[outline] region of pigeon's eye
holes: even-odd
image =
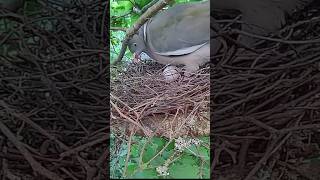
[[[132,44],[136,47],[138,45],[135,43]]]

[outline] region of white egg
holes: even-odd
[[[177,67],[173,66],[168,66],[164,69],[163,74],[165,81],[169,83],[174,81],[178,79],[180,76],[179,71],[178,73]]]

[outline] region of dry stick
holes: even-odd
[[[177,119],[178,114],[180,110],[180,109],[179,107],[176,111],[175,115],[171,123],[170,124],[170,131],[169,138],[172,139],[174,138],[172,137],[176,137],[175,136],[173,129],[173,125],[175,124],[175,122]]]
[[[280,93],[279,93],[275,96],[262,103],[249,111],[248,110],[248,114],[250,114],[256,111],[260,108],[261,108],[271,102],[286,94],[287,94],[294,89],[298,87],[304,85],[302,84],[308,83],[308,82],[313,80],[313,78],[309,78],[308,80],[301,80],[306,77],[304,75],[301,79],[300,77],[301,81],[299,83],[299,81],[286,90]]]
[[[211,133],[213,136],[222,137],[233,139],[246,139],[261,140],[268,140],[271,138],[260,136],[246,136],[232,135],[228,135],[217,133]]]
[[[42,134],[47,137],[51,140],[55,141],[58,144],[64,149],[68,149],[70,148],[65,145],[54,136],[50,134],[44,129],[40,126],[28,118],[26,117],[22,114],[14,113],[12,109],[10,109],[6,103],[4,101],[0,100],[0,106],[4,107],[8,113],[15,117],[16,118],[21,120],[25,122],[35,129],[37,130]]]
[[[131,111],[133,111],[133,107],[132,109],[127,103],[123,102],[120,98],[116,96],[111,93],[110,94],[110,98],[114,98],[116,100],[121,103]],[[137,115],[135,111],[133,112]]]
[[[242,170],[246,167],[245,166],[247,158],[248,151],[250,144],[254,141],[251,139],[244,139],[242,143],[241,144],[240,151],[239,149],[238,162],[238,167],[241,171]]]
[[[155,156],[146,163],[147,164],[148,164],[153,160],[164,151],[167,146],[173,141],[173,138],[172,138]],[[188,118],[189,120],[190,115],[194,115],[193,114],[196,109],[198,109],[199,105],[197,105],[192,111],[185,119],[181,125],[178,130],[180,130],[182,126],[182,124],[183,126]]]
[[[121,117],[125,118],[127,121],[137,126],[142,129],[145,134],[146,135],[148,135],[149,134],[143,126],[139,123],[133,120],[129,117],[122,113],[120,109],[111,101],[110,102],[113,107],[114,107]]]
[[[170,141],[169,139],[169,141],[156,155],[147,162],[145,163],[146,165],[150,164],[152,160],[153,160],[161,154],[169,145],[173,140],[172,138]]]
[[[277,133],[278,131],[277,129],[267,124],[252,117],[245,117],[244,121],[250,122],[256,125],[256,126],[266,130],[270,132],[268,133]]]
[[[52,162],[53,163],[59,163],[63,165],[61,166],[68,166],[68,167],[72,166],[76,166],[77,164],[74,162],[70,161],[62,160],[51,158],[42,157],[38,155],[33,154],[33,157],[37,160],[42,161],[46,161],[46,163]],[[6,159],[14,161],[19,161],[24,160],[23,156],[20,154],[14,154],[17,152],[13,152],[11,153],[0,153],[0,158]],[[24,144],[25,146],[27,145],[25,144]]]
[[[253,175],[258,171],[262,164],[266,162],[270,157],[270,156],[278,150],[287,140],[292,134],[292,132],[289,132],[275,148],[270,148],[270,149],[266,151],[265,155],[261,158],[254,168],[252,169],[244,180],[250,180]],[[301,121],[304,116],[304,114],[302,114],[297,120],[294,125],[296,128]],[[280,138],[281,137],[277,138],[280,139]],[[272,146],[274,146],[273,144]]]
[[[107,159],[109,152],[109,148],[106,148],[106,149],[103,154],[99,157],[95,164],[96,167],[102,169],[107,167],[106,163],[108,162],[105,162],[109,159]]]
[[[130,134],[128,144],[128,149],[126,159],[124,170],[122,176],[125,177],[126,175],[126,173],[127,169],[130,156],[131,146],[132,138],[135,133],[136,130],[135,127],[134,127]]]
[[[66,150],[70,150],[70,148],[66,145],[64,144],[60,141],[54,136],[49,133],[44,129],[42,127],[35,123],[30,119],[26,117],[22,114],[14,113],[12,109],[10,109],[6,103],[4,101],[0,100],[0,106],[4,107],[10,114],[16,118],[20,119],[28,124],[45,136],[51,140],[55,141],[62,149]],[[76,156],[76,157],[80,164],[86,167],[86,169],[90,169],[87,167],[89,167],[88,163],[80,157],[78,156]]]
[[[140,13],[144,13],[146,11],[152,6],[160,0],[153,0],[146,5],[140,10]]]
[[[12,173],[8,167],[8,161],[5,157],[2,161],[2,167],[3,177],[6,177],[11,180],[20,180],[20,177],[17,176]],[[4,146],[2,151],[5,153],[7,153],[7,148],[8,147]],[[2,147],[2,142],[1,145]],[[2,138],[1,140],[3,140]],[[0,149],[2,149],[1,147]]]
[[[286,128],[279,130],[279,133],[286,133],[292,131],[298,131],[302,130],[311,129],[317,130],[320,129],[320,124],[310,124],[306,125],[298,126],[296,127]]]
[[[268,149],[265,154],[259,161],[255,166],[249,173],[244,180],[251,180],[252,178],[259,169],[263,163],[265,163],[273,153],[275,153],[287,140],[292,134],[291,132],[289,133],[288,133],[276,147]]]
[[[159,155],[163,152],[166,148],[173,140],[173,138],[170,138],[170,140],[157,154],[146,163],[145,164],[147,165]],[[142,156],[144,151],[142,151],[140,157],[141,157],[140,161],[141,160],[139,164],[142,162]],[[174,121],[176,117],[175,115],[173,122]],[[144,148],[145,146],[147,142],[144,144]],[[177,111],[178,113],[178,110]]]
[[[29,148],[29,150],[31,153],[34,153]],[[52,113],[49,113],[47,115],[53,114]],[[37,159],[36,156],[33,156],[36,159]],[[30,120],[32,120],[29,116]],[[50,131],[47,132],[52,133]],[[35,53],[38,54],[38,52]],[[21,119],[18,119],[18,120],[21,120]],[[43,120],[46,120],[46,119],[43,119]],[[18,116],[19,114],[17,113]],[[24,115],[25,117],[26,115]],[[49,117],[48,119],[50,119]],[[45,32],[42,32],[45,33]],[[73,44],[73,43],[70,43]],[[32,47],[29,47],[32,48]],[[28,50],[25,50],[28,51]],[[39,160],[38,161],[40,162]],[[23,66],[23,67],[25,67]],[[28,28],[27,28],[28,29]],[[82,44],[82,43],[81,44]],[[51,44],[52,45],[52,44]],[[33,51],[33,50],[32,51]],[[41,52],[41,51],[40,51]],[[41,54],[41,53],[40,54]],[[64,83],[63,83],[64,84]],[[25,96],[25,95],[24,95]],[[9,114],[9,113],[8,113]],[[25,145],[26,146],[26,145]],[[49,163],[49,162],[48,162]]]
[[[21,143],[9,129],[5,124],[0,121],[0,129],[4,135],[8,136],[7,137],[16,147],[25,158],[28,162],[34,171],[49,179],[54,180],[61,180],[63,179],[56,174],[57,173],[52,172],[45,168],[38,162],[32,157],[32,155]]]
[[[67,169],[63,167],[59,169],[62,171],[66,174],[71,178],[74,180],[79,180],[79,179],[75,177],[72,173],[67,170]]]
[[[315,177],[310,174],[306,173],[301,169],[297,167],[294,166],[282,161],[278,161],[277,163],[282,166],[284,166],[299,173],[299,175],[303,176],[304,177],[309,180],[316,180],[316,177]]]
[[[239,30],[232,30],[231,32],[233,33],[240,34],[255,38],[266,40],[278,42],[288,44],[303,44],[316,43],[320,43],[320,38],[312,40],[285,40],[276,38],[272,38],[263,36],[257,35],[243,31]]]
[[[87,161],[82,158],[81,159],[78,155],[77,158],[78,161],[83,167],[86,171],[86,180],[92,180],[96,172],[96,168],[91,167],[88,163]]]
[[[278,86],[281,82],[282,81],[276,81],[274,84],[260,91],[253,94],[248,95],[247,97],[239,101],[235,102],[228,106],[218,110],[213,113],[216,114],[224,113],[224,112],[229,110],[236,106],[246,102],[250,100],[250,99],[258,96],[262,94],[264,94],[272,89],[273,89]]]
[[[161,0],[155,4],[146,11],[138,20],[132,27],[127,30],[125,38],[123,41],[122,45],[118,58],[111,64],[114,65],[120,62],[122,59],[125,53],[126,47],[127,49],[127,44],[129,40],[134,34],[134,33],[138,31],[141,26],[146,22],[147,22],[148,18],[152,17],[154,15],[160,10],[164,7],[169,3],[175,0]]]
[[[143,155],[145,151],[146,147],[147,144],[151,141],[151,137],[148,137],[143,146],[141,150],[139,161],[138,166],[139,164],[139,168],[141,168],[143,162],[142,158],[143,160]]]
[[[98,139],[95,140],[85,144],[79,146],[73,149],[68,150],[60,154],[60,158],[61,156],[62,158],[67,156],[71,156],[69,155],[77,153],[87,148],[92,146],[103,142],[109,139],[109,137],[107,136],[103,136],[102,138]]]
[[[6,37],[1,37],[2,39],[0,42],[0,46],[2,46],[7,40],[8,38],[9,40],[10,36],[15,32],[13,31],[8,32],[10,33],[6,33],[8,34],[4,36]]]
[[[320,21],[320,17],[315,17],[311,19],[303,20],[299,21],[294,24],[287,26],[280,30],[279,33],[281,34],[289,30],[289,29],[293,29],[299,26],[304,24],[309,24],[316,23]],[[306,26],[308,25],[304,25]]]

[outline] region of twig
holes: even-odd
[[[8,137],[8,138],[16,147],[29,163],[33,170],[38,173],[47,178],[53,180],[62,180],[62,178],[58,175],[56,173],[52,172],[45,168],[38,162],[34,159],[30,153],[23,145],[8,128],[5,124],[0,121],[0,129],[4,135]]]
[[[132,143],[130,142],[132,142],[132,138],[135,133],[135,129],[134,127],[131,131],[129,138],[129,140],[127,144],[128,144],[127,147],[128,147],[127,154],[126,158],[125,165],[122,176],[125,177],[126,177],[127,170],[130,156],[131,147]]]

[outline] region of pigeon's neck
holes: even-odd
[[[156,58],[154,53],[152,53],[153,49],[152,51],[152,47],[149,46],[147,34],[147,27],[149,23],[149,21],[147,21],[139,30],[139,36],[142,37],[143,37],[143,41],[145,42],[145,47],[144,51],[150,58],[154,59]]]

